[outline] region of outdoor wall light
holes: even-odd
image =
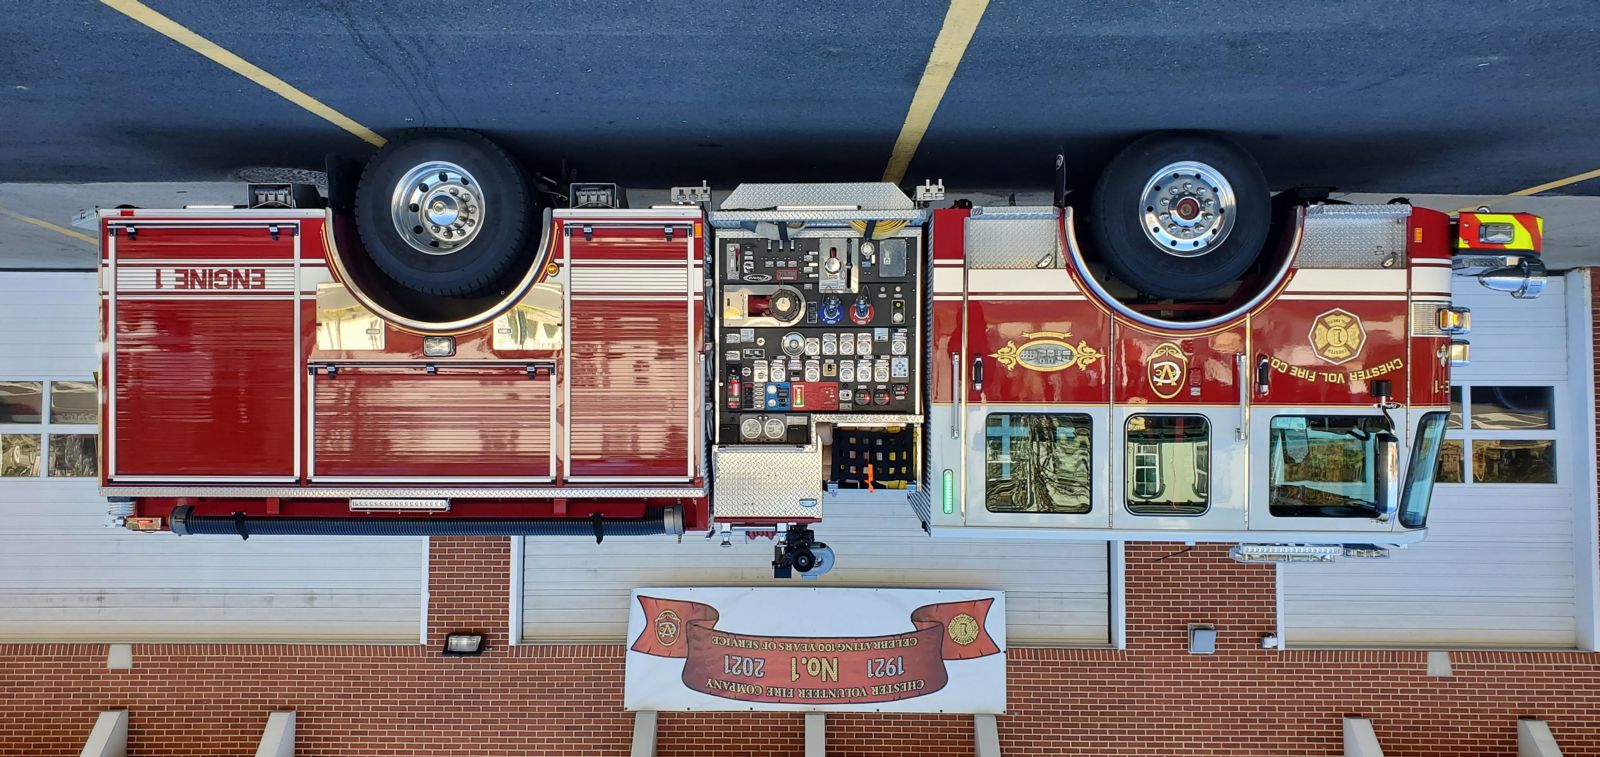
[[[473,656],[482,654],[485,647],[485,638],[483,634],[475,633],[451,633],[446,636],[443,654],[447,656]]]

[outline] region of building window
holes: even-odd
[[[1462,385],[1451,388],[1451,408],[1446,439],[1439,452],[1437,483],[1490,484],[1553,484],[1557,482],[1557,454],[1555,438],[1556,399],[1553,386]]]
[[[98,401],[94,382],[81,381],[0,381],[0,479],[18,479],[94,477],[98,475]]]
[[[1084,414],[1041,414],[993,413],[988,416],[985,425],[985,502],[989,512],[1016,513],[1085,514],[1091,510],[1091,417]]]
[[[43,397],[43,383],[38,381],[0,381],[0,425],[19,424],[39,424],[42,419]]]
[[[1159,497],[1164,488],[1162,484],[1158,446],[1154,444],[1138,444],[1133,446],[1131,467],[1132,475],[1131,496],[1137,499],[1147,500]]]
[[[37,477],[39,473],[40,445],[40,436],[36,434],[0,434],[0,477],[14,478],[29,477]]]
[[[1132,514],[1151,516],[1197,516],[1205,513],[1209,506],[1209,421],[1202,415],[1133,415],[1127,421],[1125,442],[1126,490],[1125,505]]]

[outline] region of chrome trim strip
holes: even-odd
[[[551,239],[551,212],[547,210],[544,215],[544,223],[537,249],[538,257],[520,282],[509,290],[507,295],[493,306],[472,317],[445,322],[424,322],[406,318],[380,307],[353,285],[342,263],[342,255],[335,245],[332,229],[332,213],[330,209],[325,222],[324,240],[330,264],[337,280],[346,284],[347,289],[360,304],[387,322],[409,331],[426,334],[458,333],[482,326],[520,302],[530,289],[539,279],[549,262],[549,246]]]
[[[118,270],[116,256],[117,237],[113,235],[103,235],[106,239],[108,254],[108,269],[110,285],[107,290],[108,314],[105,326],[108,352],[106,389],[108,398],[107,427],[108,460],[106,464],[107,479],[116,478],[117,462],[116,396],[117,392],[116,375],[117,353],[116,355],[117,318],[116,311]]]
[[[696,432],[695,418],[697,407],[702,401],[697,387],[701,382],[696,382],[696,373],[701,363],[695,347],[694,340],[697,325],[694,316],[696,282],[692,274],[694,261],[696,237],[692,229],[686,234],[685,283],[686,324],[687,402],[686,435],[692,439]],[[694,467],[694,444],[685,444],[686,465],[685,475],[692,479],[695,473]]]
[[[263,215],[262,221],[279,220],[290,222],[301,219],[316,218],[324,215],[324,209],[306,209],[220,208],[198,209],[130,209],[104,208],[98,210],[98,216],[113,223],[131,218],[138,219],[142,218],[150,222],[188,218],[236,218],[242,215]]]
[[[684,479],[680,476],[582,476],[572,477],[568,476],[565,481],[571,483],[681,483]]]
[[[563,317],[564,341],[562,345],[562,370],[561,381],[563,389],[561,421],[562,419],[562,478],[571,479],[571,353],[576,334],[571,314],[571,304],[575,294],[569,274],[563,302]],[[569,271],[574,263],[571,248],[571,234],[564,229],[561,235],[563,269]]]
[[[1223,315],[1198,321],[1174,322],[1151,318],[1131,309],[1110,295],[1088,270],[1077,240],[1072,209],[1068,208],[1061,218],[1065,243],[1074,269],[1098,300],[1117,314],[1135,323],[1149,327],[1175,331],[1192,331],[1205,329],[1232,321],[1261,305],[1291,271],[1303,237],[1305,208],[1297,208],[1295,212],[1294,230],[1289,253],[1271,282],[1244,304]]]
[[[464,483],[500,484],[533,483],[549,483],[553,481],[552,477],[531,476],[527,477],[509,476],[426,476],[348,475],[346,476],[321,476],[316,479],[316,483],[353,484],[384,484],[388,483],[405,484],[441,484]]]
[[[200,497],[287,498],[291,499],[372,497],[482,499],[527,498],[692,498],[706,496],[705,487],[614,487],[596,488],[574,487],[481,487],[459,488],[290,486],[286,487],[198,486],[165,485],[161,486],[106,486],[99,489],[100,496],[143,497]]]
[[[1132,529],[1100,527],[1048,528],[932,525],[930,532],[935,538],[1023,539],[1075,541],[1188,542],[1215,542],[1253,544],[1320,544],[1375,543],[1379,546],[1398,546],[1418,543],[1424,540],[1427,530],[1350,532],[1330,531],[1209,530],[1203,531]]]
[[[293,483],[297,482],[296,478],[285,476],[184,476],[174,475],[170,476],[150,475],[122,475],[115,478],[113,484],[120,482],[139,483],[175,482],[182,483],[195,483],[199,484],[216,482],[223,483]]]
[[[293,450],[292,473],[297,481],[301,479],[302,433],[303,400],[302,393],[303,372],[301,367],[304,356],[302,352],[302,328],[301,323],[302,295],[300,291],[300,263],[302,230],[297,222],[294,238],[293,265],[295,284],[295,288],[292,307],[294,358],[291,368],[294,372],[292,417],[293,433]]]

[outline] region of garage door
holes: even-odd
[[[1575,519],[1593,460],[1581,460],[1576,439],[1592,431],[1592,419],[1581,417],[1583,387],[1570,387],[1565,286],[1554,277],[1541,300],[1521,301],[1484,290],[1471,280],[1457,280],[1455,301],[1473,309],[1472,365],[1454,372],[1456,406],[1440,461],[1442,482],[1435,490],[1426,542],[1394,553],[1388,561],[1346,561],[1330,565],[1282,565],[1279,574],[1285,641],[1289,646],[1576,647]]]
[[[815,585],[826,586],[1004,589],[1009,644],[1106,644],[1109,640],[1107,543],[1101,542],[935,539],[923,533],[901,495],[846,495],[827,501],[827,513],[817,535],[837,553],[838,566]],[[680,545],[675,538],[607,539],[602,545],[570,539],[526,538],[524,557],[524,639],[531,642],[586,640],[622,641],[626,634],[629,592],[639,586],[795,585],[798,580],[775,581],[771,576],[772,541],[762,540],[725,549],[699,535],[688,535]]]
[[[423,539],[279,538],[239,539],[136,534],[104,528],[105,503],[97,492],[95,451],[96,285],[94,273],[0,273],[0,427],[0,640],[135,641],[417,641],[419,632],[426,543]]]

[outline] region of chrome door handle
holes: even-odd
[[[1250,390],[1246,368],[1247,356],[1243,353],[1235,353],[1235,376],[1238,387],[1240,414],[1240,425],[1236,430],[1236,440],[1245,441],[1249,438],[1249,430],[1250,411],[1249,404]]]
[[[963,406],[960,389],[961,357],[959,353],[952,353],[951,358],[952,421],[951,430],[951,439],[960,438],[960,418]]]

